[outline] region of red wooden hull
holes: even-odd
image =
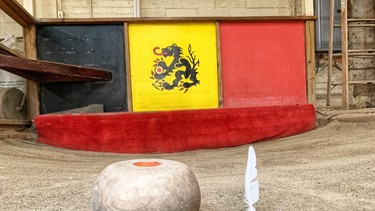
[[[315,129],[315,110],[312,104],[303,105],[235,108],[191,110],[159,112],[133,112],[89,114],[56,114],[40,115],[35,118],[35,123],[39,136],[39,142],[45,143],[49,145],[73,149],[104,152],[135,153],[166,153],[202,149],[208,149],[237,146],[263,140],[270,140],[293,135]]]

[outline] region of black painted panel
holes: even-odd
[[[92,104],[104,104],[104,110],[109,112],[122,111],[127,111],[126,98],[125,52],[124,51],[124,30],[123,25],[71,25],[67,26],[38,26],[37,31],[38,59],[76,65],[105,69],[112,72],[112,81],[106,82],[66,83],[41,84],[41,113],[48,113],[82,107]]]

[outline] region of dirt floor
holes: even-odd
[[[0,132],[0,210],[90,210],[90,194],[95,179],[106,166],[117,161],[142,158],[160,158],[180,161],[191,167],[197,177],[201,190],[202,197],[201,210],[214,211],[245,210],[243,199],[244,185],[244,177],[248,145],[231,148],[212,150],[202,150],[171,154],[131,155],[127,154],[97,153],[56,148],[36,143],[36,135],[31,133],[19,133],[12,131]],[[335,121],[326,126],[307,133],[274,141],[252,143],[256,151],[258,162],[258,174],[260,185],[260,199],[255,207],[259,210],[375,210],[375,122],[355,123]]]

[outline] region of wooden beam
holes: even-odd
[[[39,87],[39,83],[29,80],[27,82],[27,100],[28,116],[29,120],[33,120],[35,116],[39,115],[40,113]],[[27,27],[25,27],[23,31],[24,35],[24,42],[25,56],[30,59],[37,59],[36,35],[36,29],[35,25],[30,25]]]
[[[127,23],[124,23],[124,31],[125,57],[125,65],[126,73],[127,91],[127,102],[128,111],[133,111],[132,102],[132,90],[131,81],[130,62],[130,51],[129,33],[129,28]]]
[[[224,106],[223,103],[223,99],[222,82],[222,78],[221,53],[221,47],[220,30],[220,23],[218,22],[216,22],[216,34],[217,52],[217,67],[218,73],[217,71],[218,77],[218,102],[219,108],[222,108]]]
[[[66,25],[89,24],[123,24],[124,22],[133,23],[141,23],[164,22],[217,22],[227,22],[250,21],[258,22],[260,21],[265,22],[273,21],[277,22],[288,21],[300,21],[315,20],[318,18],[315,16],[260,16],[256,17],[169,17],[155,18],[151,17],[149,18],[145,17],[137,18],[79,18],[70,18],[66,19],[62,18],[44,19],[36,19],[38,25]]]
[[[347,7],[347,0],[341,0],[341,23],[342,29],[341,27],[342,33],[341,32],[342,48],[342,108],[348,110],[349,108],[349,94],[348,73],[348,36]]]
[[[15,56],[20,57],[24,57],[24,56],[15,51],[0,43],[0,54]]]
[[[332,82],[332,78],[333,58],[333,42],[334,24],[335,4],[335,0],[330,0],[330,13],[329,29],[329,50],[328,61],[327,80],[327,90],[326,105],[329,106],[330,106],[331,102],[331,96]]]
[[[28,12],[15,0],[0,0],[0,9],[2,10],[9,16],[19,24],[23,27],[27,27],[30,25],[31,25],[35,24],[35,20],[32,15]]]
[[[307,93],[307,97],[308,103],[314,104],[316,107],[316,90],[315,57],[315,38],[314,21],[308,19],[305,23],[305,27],[306,57],[306,65]],[[305,16],[313,16],[314,14],[314,4],[313,0],[303,0],[302,3],[302,15]]]
[[[4,55],[0,55],[0,68],[4,70],[37,82],[44,83],[56,82],[89,81],[107,81],[112,79],[111,72],[103,70],[71,65],[57,63],[38,60],[33,60]]]
[[[4,119],[0,119],[0,130],[18,129],[19,129],[25,128],[25,126],[30,126],[31,124],[31,122],[26,120],[22,120]]]
[[[316,106],[316,82],[315,51],[315,28],[314,21],[306,21],[305,26],[306,57],[306,70],[307,76],[306,74],[307,84],[307,95],[308,103],[310,103]]]

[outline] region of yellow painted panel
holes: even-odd
[[[152,111],[175,110],[206,108],[218,108],[218,103],[217,50],[216,45],[216,28],[215,23],[149,23],[143,24],[142,23],[129,24],[130,64],[133,111]]]

